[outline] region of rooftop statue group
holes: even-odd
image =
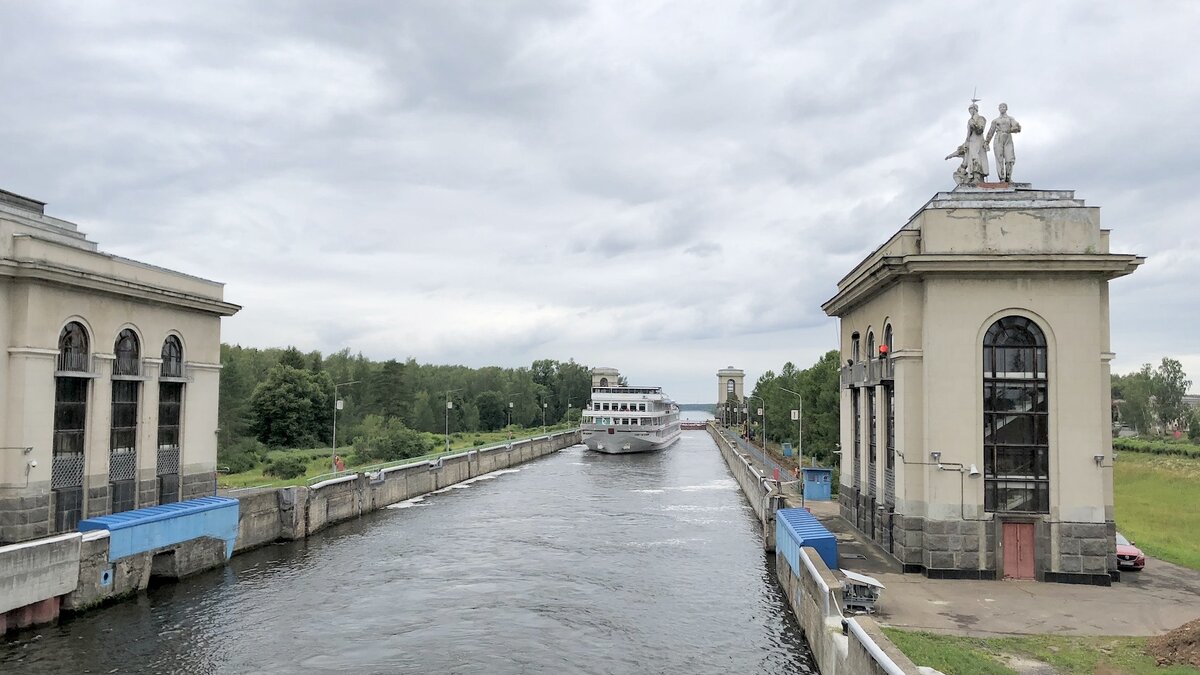
[[[945,158],[962,157],[961,163],[954,173],[955,184],[974,184],[985,182],[990,172],[988,154],[994,140],[994,153],[999,182],[1006,183],[1011,182],[1015,155],[1012,135],[1021,131],[1020,124],[1007,114],[1007,105],[1003,103],[999,104],[999,116],[987,127],[985,118],[978,113],[978,107],[973,101],[968,109],[970,116],[967,125],[967,133],[965,141],[951,154]]]

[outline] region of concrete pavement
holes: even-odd
[[[1008,634],[1057,634],[1111,636],[1145,636],[1162,634],[1200,616],[1200,572],[1150,558],[1143,572],[1122,572],[1121,582],[1105,587],[1014,581],[931,580],[917,574],[900,574],[897,562],[840,517],[837,502],[809,502],[810,509],[839,539],[840,566],[875,577],[886,586],[876,617],[883,624],[902,628],[981,637]]]

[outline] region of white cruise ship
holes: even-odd
[[[593,370],[592,397],[584,410],[581,424],[583,441],[589,449],[610,454],[621,454],[652,451],[667,447],[680,437],[680,416],[678,406],[658,387],[624,386],[619,384],[619,371],[609,368],[597,368]]]

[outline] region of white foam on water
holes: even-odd
[[[703,538],[672,538],[670,539],[640,542],[626,542],[624,546],[636,548],[645,548],[665,546],[683,546],[697,542],[705,542],[709,540]]]
[[[720,490],[735,490],[739,488],[733,479],[717,479],[708,483],[697,485],[668,487],[667,490],[686,492]]]
[[[426,506],[426,504],[422,504],[426,496],[422,495],[417,497],[384,507],[390,509],[403,509],[421,506]]]
[[[631,491],[637,493],[654,494],[658,494],[666,491],[663,489],[636,489]]]

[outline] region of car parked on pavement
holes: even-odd
[[[1116,550],[1118,567],[1122,569],[1141,570],[1145,567],[1146,561],[1145,554],[1119,532],[1116,535]]]

